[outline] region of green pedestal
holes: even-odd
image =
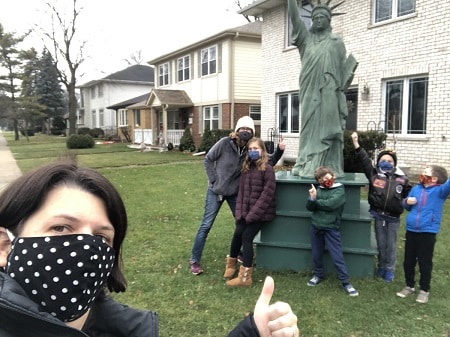
[[[315,180],[302,178],[292,175],[290,171],[280,171],[276,173],[277,183],[277,190],[276,194],[277,206],[277,214],[274,220],[264,225],[260,232],[260,236],[255,239],[256,249],[256,267],[279,271],[283,270],[306,271],[312,271],[311,245],[309,232],[310,228],[310,212],[306,210],[306,201],[309,195],[308,191],[312,183],[316,184]],[[341,235],[345,259],[350,277],[358,277],[373,276],[375,271],[375,261],[374,257],[377,253],[376,245],[372,228],[372,218],[368,212],[368,205],[366,200],[362,201],[360,193],[362,187],[367,185],[367,180],[363,174],[357,173],[347,173],[344,178],[337,180],[345,185],[346,193],[346,199],[341,226]],[[330,256],[325,253],[325,262],[328,273],[336,273]]]

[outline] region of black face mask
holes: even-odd
[[[114,265],[115,255],[114,249],[107,244],[103,239],[97,236],[81,234],[68,235],[41,237],[19,237],[14,240],[6,268],[6,273],[17,281],[32,300],[40,305],[42,311],[47,312],[65,322],[70,322],[80,317],[92,306],[94,301],[102,289]]]
[[[238,136],[240,140],[245,141],[247,141],[251,139],[252,137],[252,133],[247,131],[240,131],[239,133],[238,131]]]

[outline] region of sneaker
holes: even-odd
[[[396,293],[397,296],[403,298],[404,298],[414,293],[416,289],[406,286],[401,291]]]
[[[321,282],[323,280],[317,276],[314,275],[307,283],[308,286],[315,286]]]
[[[421,303],[427,303],[428,301],[429,296],[429,292],[426,292],[422,290],[420,290],[418,295],[416,299],[416,302]]]
[[[197,275],[203,273],[203,270],[201,266],[198,262],[190,262],[190,267],[192,274]]]
[[[359,294],[359,293],[351,284],[347,284],[349,285],[344,286],[344,289],[348,295],[354,297],[354,296],[358,296]]]
[[[384,277],[383,277],[385,282],[389,283],[393,282],[394,278],[394,273],[390,271],[385,271]]]

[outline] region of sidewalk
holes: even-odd
[[[0,130],[0,194],[4,188],[11,182],[21,175],[21,172],[10,150],[7,146],[6,140]]]

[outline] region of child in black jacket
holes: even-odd
[[[368,200],[370,207],[369,213],[374,217],[376,238],[378,249],[378,269],[377,274],[387,282],[392,282],[394,279],[396,260],[396,248],[400,217],[404,209],[402,203],[403,199],[406,198],[411,188],[408,177],[401,169],[397,167],[397,157],[394,150],[382,150],[377,157],[377,165],[374,166],[366,151],[360,147],[358,140],[358,134],[354,131],[352,138],[357,157],[362,166],[363,171],[369,181],[369,189]]]

